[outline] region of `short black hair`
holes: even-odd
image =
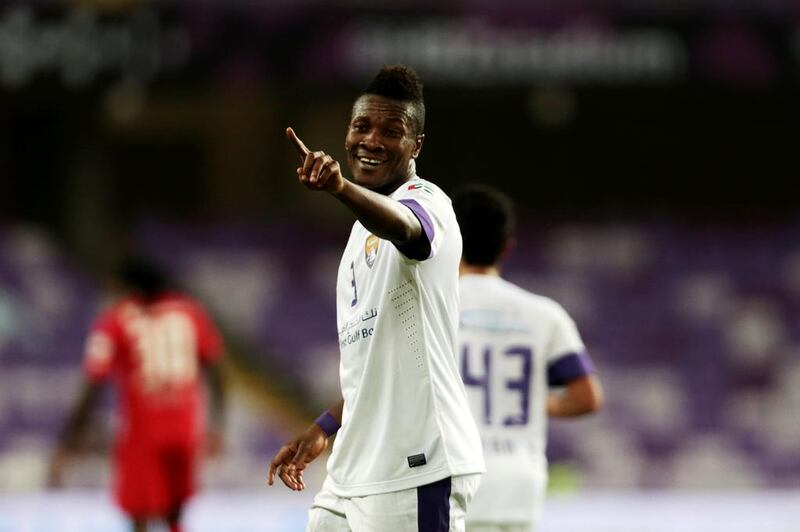
[[[121,259],[115,273],[118,280],[125,288],[147,299],[152,299],[168,290],[169,286],[169,282],[167,276],[151,261],[141,256],[128,256]]]
[[[376,95],[411,104],[414,112],[412,118],[414,122],[415,132],[418,136],[423,133],[425,121],[425,107],[423,93],[423,85],[414,69],[406,65],[384,65],[363,92],[362,95]]]
[[[507,195],[490,186],[474,184],[463,187],[453,195],[453,206],[461,231],[463,242],[462,259],[468,264],[479,266],[490,266],[497,263],[509,239],[513,235],[516,223],[513,203]]]

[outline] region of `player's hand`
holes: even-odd
[[[339,163],[323,151],[310,151],[290,126],[286,131],[287,136],[299,154],[302,163],[297,169],[298,178],[308,189],[325,191],[335,194],[341,191],[345,185],[345,181]]]
[[[282,447],[271,461],[268,479],[268,485],[273,485],[276,473],[287,487],[295,491],[302,491],[305,487],[303,472],[307,466],[323,452],[328,447],[328,437],[315,422],[299,436]]]

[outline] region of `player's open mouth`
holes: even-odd
[[[358,157],[359,162],[363,164],[365,166],[372,168],[374,168],[385,162],[380,160],[363,157]]]

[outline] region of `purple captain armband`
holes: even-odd
[[[338,431],[341,426],[340,424],[329,411],[326,411],[318,417],[315,422],[323,431],[328,437],[332,436]]]

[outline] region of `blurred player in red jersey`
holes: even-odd
[[[150,264],[140,259],[126,259],[117,274],[122,298],[97,318],[88,337],[84,358],[85,381],[79,398],[66,423],[51,465],[50,484],[59,487],[67,459],[76,449],[90,417],[103,381],[113,377],[118,393],[119,426],[114,449],[114,489],[117,502],[130,518],[135,532],[145,532],[151,520],[165,520],[171,532],[181,531],[180,520],[185,502],[195,490],[195,474],[200,456],[204,450],[213,456],[221,450],[221,429],[224,406],[222,379],[217,363],[222,353],[222,345],[219,333],[201,305],[185,295],[169,290],[164,277]],[[205,376],[210,396],[211,422],[207,428],[201,375]]]

